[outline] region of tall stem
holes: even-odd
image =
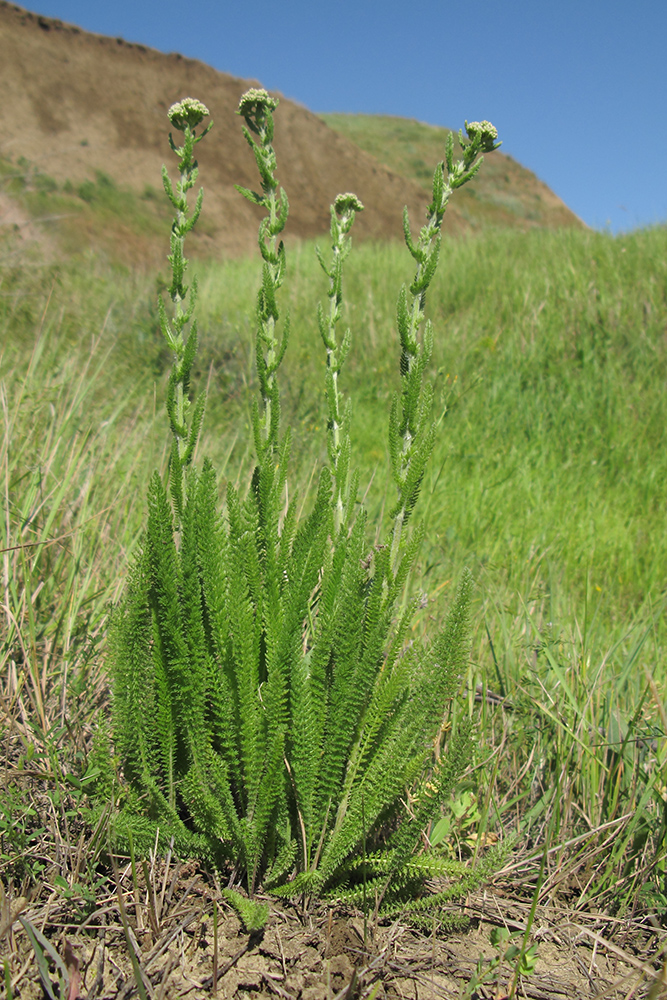
[[[468,139],[458,133],[463,155],[455,164],[453,157],[453,135],[449,136],[446,148],[446,159],[436,167],[433,179],[432,200],[427,211],[427,218],[416,243],[412,240],[407,208],[404,212],[404,233],[406,244],[417,265],[415,276],[409,288],[403,287],[400,292],[397,307],[397,323],[401,344],[400,368],[401,378],[401,394],[394,401],[390,422],[390,452],[398,496],[392,514],[391,566],[395,574],[399,563],[403,529],[416,502],[434,434],[434,426],[430,415],[432,388],[423,385],[423,374],[432,350],[431,326],[427,323],[422,338],[420,332],[425,316],[426,293],[438,266],[442,221],[452,192],[474,177],[482,163],[480,154],[497,148],[497,130],[488,122],[466,124]]]
[[[173,440],[170,462],[170,487],[177,517],[181,517],[183,502],[183,471],[192,459],[203,416],[204,397],[200,396],[195,404],[189,427],[188,416],[191,404],[189,393],[190,375],[196,352],[197,338],[196,323],[193,319],[197,289],[195,280],[189,290],[189,305],[182,309],[188,293],[184,278],[188,262],[184,255],[185,238],[197,222],[201,211],[203,194],[200,189],[192,214],[188,205],[188,192],[195,184],[198,174],[198,166],[194,154],[195,145],[202,140],[211,128],[210,123],[199,136],[195,131],[208,113],[207,107],[190,97],[170,107],[168,114],[172,126],[183,133],[183,145],[177,148],[170,133],[169,140],[171,148],[179,157],[179,180],[174,189],[165,166],[162,172],[165,191],[175,210],[175,218],[172,226],[169,261],[173,272],[169,293],[173,307],[172,319],[168,318],[162,298],[158,302],[161,330],[174,356],[167,392],[167,408]]]
[[[278,184],[275,178],[276,158],[272,143],[274,129],[273,114],[279,100],[270,97],[265,90],[253,88],[245,93],[240,100],[238,112],[245,120],[244,135],[254,154],[260,175],[262,195],[237,185],[237,189],[250,201],[265,208],[268,214],[259,226],[259,246],[264,263],[262,285],[258,293],[257,308],[258,323],[256,349],[258,374],[263,413],[254,418],[255,442],[259,458],[276,449],[278,442],[278,415],[279,399],[276,376],[286,347],[289,325],[285,324],[280,346],[277,337],[277,324],[279,317],[276,293],[283,283],[285,268],[284,244],[277,238],[284,228],[288,214],[288,202],[283,189],[278,193]]]
[[[342,300],[342,278],[343,264],[351,249],[349,235],[356,212],[363,210],[363,206],[355,194],[347,193],[338,196],[331,208],[331,220],[332,258],[330,268],[326,265],[318,249],[318,260],[330,282],[328,291],[329,307],[326,317],[321,305],[318,306],[318,323],[322,339],[326,349],[326,362],[325,387],[328,411],[328,451],[334,482],[334,529],[337,534],[344,522],[349,499],[349,458],[350,446],[348,420],[341,416],[341,404],[338,381],[338,377],[348,352],[350,343],[350,332],[348,328],[341,345],[337,343],[336,328],[340,318],[340,308]]]

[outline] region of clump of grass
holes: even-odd
[[[15,697],[30,697],[31,715],[46,733],[48,720],[45,706],[53,679],[61,673],[62,643],[70,652],[70,666],[93,652],[84,648],[94,629],[87,629],[83,609],[87,609],[88,620],[99,626],[102,607],[115,591],[112,569],[107,587],[99,592],[99,567],[108,559],[107,540],[114,535],[130,550],[132,546],[132,529],[125,531],[127,485],[133,474],[136,458],[130,439],[123,450],[110,432],[128,404],[122,404],[107,414],[101,426],[92,427],[86,417],[94,387],[102,373],[106,360],[104,351],[94,344],[86,363],[80,366],[79,359],[51,368],[51,377],[45,380],[43,375],[55,358],[50,333],[44,333],[35,345],[26,373],[6,370],[0,398],[3,422],[0,457],[3,465],[3,514],[0,540],[3,556],[4,631],[3,674],[10,679],[10,704]],[[85,675],[76,682],[85,686]]]

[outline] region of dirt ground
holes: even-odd
[[[250,936],[224,901],[214,880],[192,863],[155,860],[132,875],[131,864],[119,871],[115,889],[98,896],[94,906],[73,894],[68,900],[58,888],[45,883],[31,902],[6,896],[0,916],[0,949],[9,960],[14,998],[36,1000],[45,996],[35,955],[22,920],[44,934],[69,971],[69,989],[61,996],[121,1000],[138,995],[137,974],[141,975],[146,995],[152,999],[218,996],[227,999],[283,997],[287,1000],[326,1000],[377,997],[418,1000],[467,997],[479,1000],[504,1000],[508,995],[514,971],[513,963],[503,962],[491,976],[488,969],[495,952],[488,939],[494,927],[505,927],[521,940],[531,903],[502,878],[453,912],[468,917],[469,928],[448,933],[442,926],[443,913],[438,913],[431,930],[417,930],[402,919],[381,924],[362,914],[330,907],[270,902],[270,916],[264,931]],[[667,977],[661,968],[667,934],[640,919],[616,919],[603,914],[581,913],[552,905],[538,908],[529,941],[538,945],[535,971],[519,980],[516,996],[545,1000],[568,998],[667,998]],[[487,975],[477,989],[470,983],[482,955]],[[57,984],[56,966],[50,961],[51,982]]]

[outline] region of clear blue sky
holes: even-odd
[[[547,183],[588,225],[617,231],[667,221],[667,0],[403,0],[216,0],[154,0],[116,0],[107,4],[82,0],[35,0],[35,12],[76,24],[85,29],[193,57],[238,77],[253,78],[316,111],[339,111],[393,114],[456,128],[467,120],[489,119],[497,126],[506,151]]]

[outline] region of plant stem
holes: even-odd
[[[287,221],[289,206],[284,190],[279,191],[275,175],[277,164],[272,142],[274,130],[273,113],[279,101],[270,97],[265,90],[253,88],[242,96],[237,113],[243,117],[246,123],[243,133],[254,154],[259,171],[262,195],[238,185],[234,186],[250,201],[265,208],[269,215],[260,223],[258,241],[264,264],[262,284],[258,293],[257,306],[258,327],[256,344],[257,368],[264,415],[255,414],[253,419],[257,452],[259,459],[277,448],[279,425],[279,396],[276,375],[283,358],[289,333],[289,321],[285,323],[282,339],[279,346],[276,333],[279,316],[276,293],[283,283],[285,271],[285,251],[283,242],[277,240]]]
[[[172,125],[184,134],[183,145],[177,148],[170,133],[169,139],[170,147],[179,157],[180,178],[174,190],[165,166],[162,172],[164,189],[176,212],[171,232],[169,261],[172,269],[172,277],[169,293],[174,309],[172,320],[168,319],[162,298],[158,302],[161,331],[174,355],[174,359],[167,390],[167,408],[173,440],[170,462],[170,486],[177,517],[181,518],[183,505],[183,471],[191,461],[202,421],[205,400],[203,396],[197,398],[189,428],[187,418],[191,403],[189,396],[190,375],[197,348],[197,327],[193,317],[197,294],[197,285],[194,279],[190,290],[189,303],[184,311],[182,304],[186,299],[188,288],[184,284],[184,277],[188,262],[184,255],[185,236],[192,230],[198,219],[202,208],[203,192],[200,188],[192,215],[188,207],[187,193],[195,184],[198,174],[198,165],[194,155],[194,146],[203,139],[212,126],[208,125],[199,136],[196,129],[209,112],[202,103],[189,97],[169,108],[168,115]],[[183,333],[190,324],[187,338]]]
[[[328,292],[329,308],[326,318],[322,306],[318,304],[318,324],[326,352],[325,388],[328,408],[328,450],[334,481],[334,527],[337,534],[345,519],[346,509],[349,503],[349,414],[341,416],[341,405],[338,383],[338,376],[349,351],[351,335],[348,329],[339,348],[336,338],[336,327],[340,319],[340,307],[342,300],[342,268],[352,246],[348,238],[356,213],[363,210],[363,205],[354,194],[346,193],[337,196],[331,208],[331,221],[332,257],[331,266],[327,267],[320,251],[316,250],[320,264],[330,283]]]
[[[421,340],[419,334],[425,315],[426,293],[438,266],[441,237],[441,226],[451,192],[474,177],[482,163],[481,152],[496,149],[497,130],[488,122],[466,124],[468,139],[458,132],[463,155],[455,164],[453,157],[453,134],[448,137],[445,160],[437,165],[433,177],[432,200],[427,210],[427,220],[420,232],[417,244],[413,242],[407,209],[403,217],[405,243],[417,265],[415,276],[409,288],[402,286],[397,305],[397,324],[401,343],[400,370],[402,384],[400,398],[394,400],[390,422],[390,451],[398,498],[391,514],[393,521],[391,549],[391,564],[393,572],[397,571],[401,547],[403,529],[416,501],[434,437],[435,426],[431,418],[433,390],[431,385],[423,386],[423,375],[432,353],[432,329],[427,321]]]

